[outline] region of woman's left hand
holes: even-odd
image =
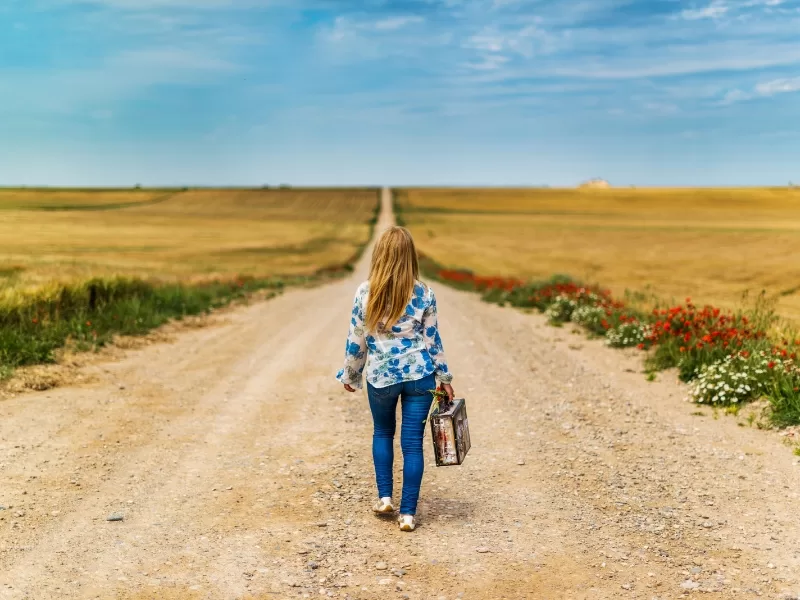
[[[446,392],[448,396],[449,402],[453,402],[455,396],[454,391],[452,385],[448,384],[441,384],[441,388]]]
[[[356,391],[355,388],[354,388],[348,384],[344,384],[344,389],[349,392],[354,392]]]

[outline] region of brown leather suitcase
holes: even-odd
[[[437,466],[443,466],[462,465],[471,446],[471,443],[465,399],[455,399],[452,403],[444,401],[439,403],[431,414],[430,419],[435,456]]]

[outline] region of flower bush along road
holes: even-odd
[[[777,321],[775,313],[762,299],[749,311],[733,312],[710,306],[696,306],[688,297],[683,305],[655,309],[648,313],[641,312],[612,297],[609,291],[576,282],[565,276],[557,276],[544,282],[525,282],[512,278],[477,276],[468,271],[442,269],[427,257],[422,257],[421,265],[428,276],[462,289],[481,292],[485,300],[503,305],[535,309],[545,314],[552,325],[574,323],[593,335],[603,337],[607,345],[617,348],[635,347],[647,352],[646,365],[650,371],[677,368],[681,380],[690,383],[690,401],[718,406],[735,406],[765,397],[771,404],[770,418],[776,426],[800,425],[800,365],[797,360],[800,340],[776,339],[769,335]]]

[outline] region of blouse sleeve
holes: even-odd
[[[442,383],[448,384],[452,382],[453,376],[449,371],[443,347],[442,340],[438,328],[438,321],[436,300],[432,289],[429,288],[430,294],[430,303],[424,312],[423,317],[423,336],[427,349],[435,368],[435,373],[439,381]]]
[[[344,366],[337,374],[337,378],[341,383],[350,385],[358,389],[362,389],[362,375],[367,356],[364,326],[364,313],[363,298],[360,287],[356,294],[352,311],[350,325],[346,343]]]

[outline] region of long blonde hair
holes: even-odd
[[[375,332],[382,323],[384,327],[390,327],[400,319],[412,295],[415,283],[419,278],[418,258],[413,239],[409,231],[403,227],[395,226],[386,230],[377,241],[373,252],[369,280],[369,295],[366,309],[365,322],[367,331]]]

